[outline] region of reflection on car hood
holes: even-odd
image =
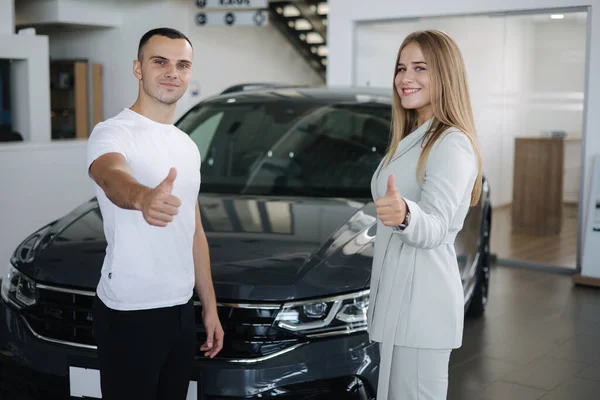
[[[218,299],[222,301],[276,301],[315,297],[363,289],[369,282],[372,259],[375,215],[373,206],[359,202],[340,199],[296,199],[201,195],[199,198],[203,225],[209,241],[213,281]],[[19,269],[39,282],[54,285],[93,290],[97,284],[105,254],[106,242],[102,227],[101,215],[96,200],[91,200],[56,222],[39,240],[30,259],[17,262]]]

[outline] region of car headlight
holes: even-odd
[[[30,307],[36,304],[37,300],[36,283],[11,265],[10,264],[7,276],[2,280],[1,295],[4,300],[18,308]]]
[[[277,327],[302,334],[308,337],[321,337],[352,333],[366,330],[367,320],[367,311],[369,303],[369,290],[326,298],[284,304],[276,319]]]

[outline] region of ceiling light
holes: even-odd
[[[327,46],[319,46],[318,51],[318,55],[321,56],[327,56],[328,54],[328,50]]]
[[[319,15],[323,15],[328,14],[328,4],[326,3],[319,3],[317,8],[317,12]]]
[[[552,20],[553,19],[563,19],[564,17],[564,15],[560,14],[554,14],[550,16]]]
[[[305,19],[298,19],[297,21],[296,19],[295,28],[297,30],[312,30],[313,28],[311,23]]]
[[[297,7],[292,5],[288,5],[284,7],[283,14],[286,17],[296,17],[301,15],[301,14]]]
[[[312,32],[307,35],[307,40],[306,38],[307,43],[312,44],[323,43],[324,41],[323,37],[319,34],[315,32]]]

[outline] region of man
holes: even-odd
[[[103,399],[153,399],[185,400],[192,375],[196,338],[192,294],[195,286],[203,307],[203,321],[209,338],[200,348],[207,357],[214,357],[222,348],[224,334],[219,320],[210,270],[209,250],[201,222],[198,200],[200,181],[200,155],[196,146],[187,135],[172,124],[177,102],[186,91],[192,70],[193,47],[187,37],[174,29],[160,28],[148,32],[139,40],[138,59],[134,61],[133,72],[139,83],[139,92],[136,102],[113,117],[97,125],[90,136],[88,147],[88,171],[93,180],[104,223],[107,247],[94,305],[94,334],[97,342]]]

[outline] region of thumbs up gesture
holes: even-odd
[[[173,187],[177,174],[176,168],[171,168],[167,177],[157,186],[145,195],[141,203],[141,210],[146,221],[151,225],[162,227],[166,227],[169,223],[173,221],[174,216],[178,214],[178,210],[181,205],[181,200],[172,194]]]
[[[378,216],[384,225],[392,227],[400,225],[404,220],[406,215],[407,207],[405,202],[395,186],[395,179],[393,174],[391,174],[388,179],[387,186],[387,191],[385,195],[377,199],[375,203]]]

